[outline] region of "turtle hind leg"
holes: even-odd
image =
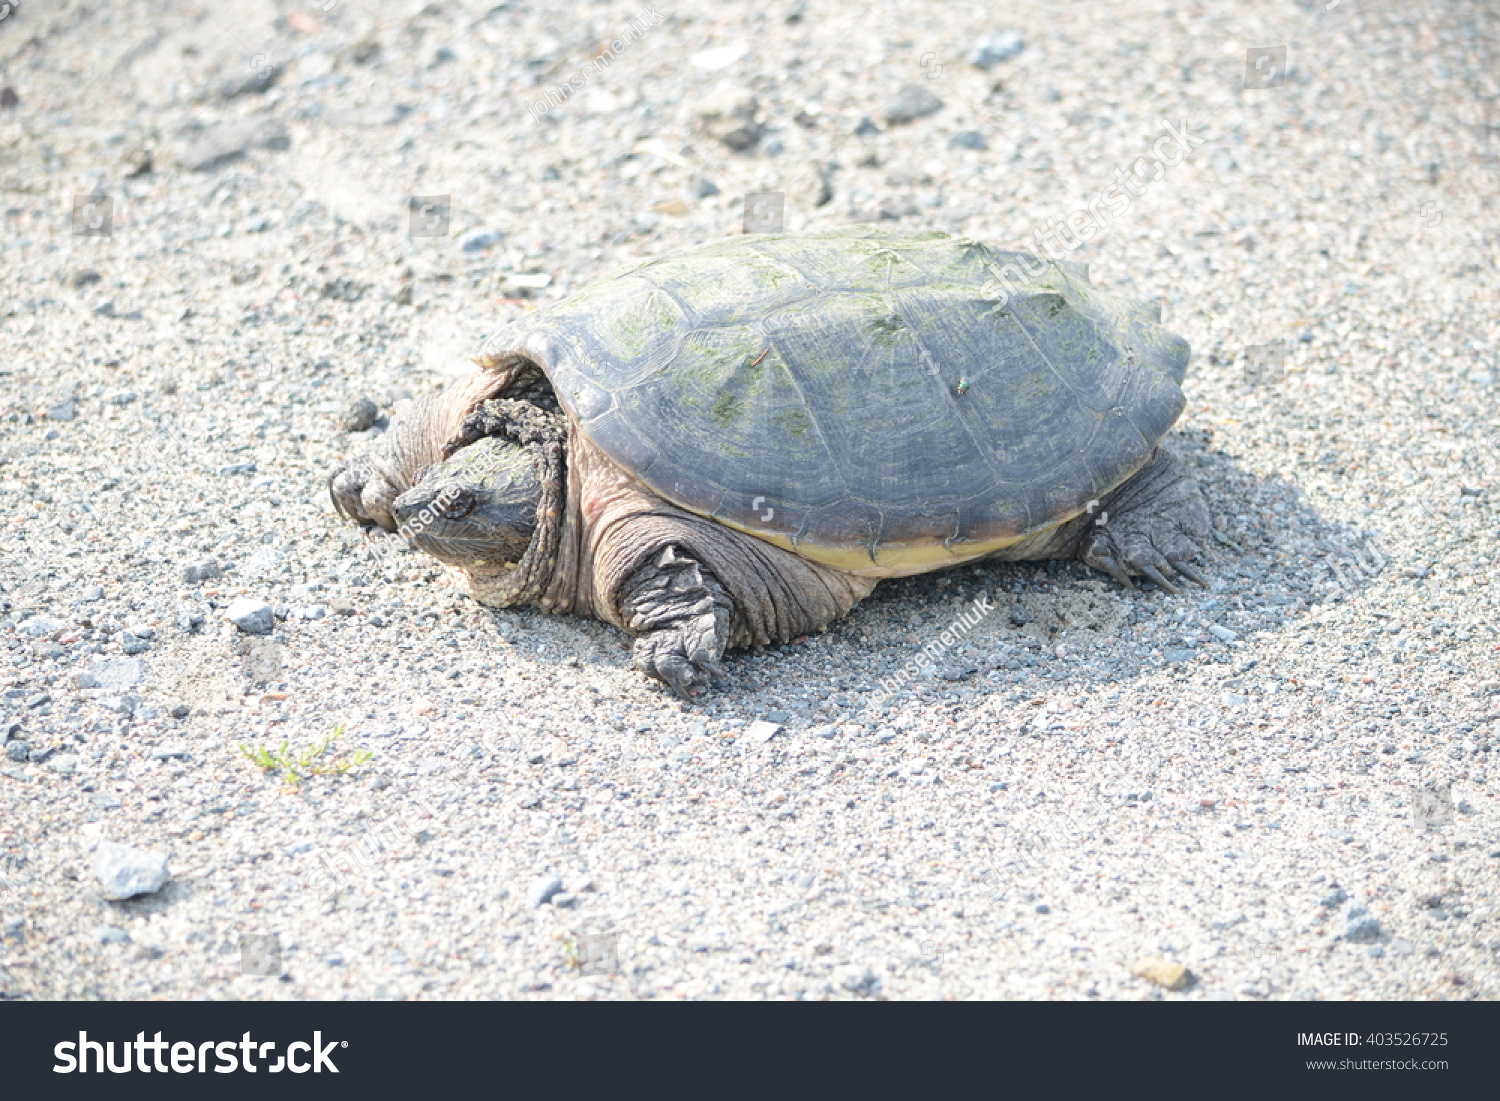
[[[724,679],[721,660],[728,641],[732,607],[730,597],[715,576],[677,546],[669,545],[627,579],[621,592],[621,605],[626,629],[637,636],[633,649],[634,665],[650,676],[663,682],[682,698],[691,701],[693,690]]]
[[[1164,448],[1158,448],[1144,467],[1107,497],[1082,531],[1077,546],[1077,557],[1087,565],[1109,574],[1129,588],[1137,577],[1150,580],[1168,592],[1179,592],[1178,583],[1182,577],[1205,586],[1207,582],[1191,561],[1203,554],[1210,531],[1210,518],[1201,490]]]

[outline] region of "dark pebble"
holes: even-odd
[[[935,113],[942,108],[942,101],[926,88],[919,84],[909,84],[902,88],[895,98],[886,105],[882,113],[886,122],[893,124],[907,123]]]
[[[970,130],[955,133],[948,143],[949,148],[956,149],[986,150],[989,148],[987,140],[979,131]]]
[[[339,425],[347,431],[354,432],[366,430],[375,424],[379,416],[379,407],[365,395],[353,400],[340,412]]]

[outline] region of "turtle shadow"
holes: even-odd
[[[1207,559],[1208,588],[1189,585],[1174,595],[1145,582],[1132,591],[1075,560],[970,563],[947,570],[887,581],[827,632],[801,642],[815,666],[825,663],[836,671],[821,680],[790,678],[778,661],[790,647],[774,647],[728,661],[730,687],[720,698],[734,711],[822,712],[817,721],[879,722],[890,709],[908,703],[967,702],[977,707],[992,698],[1031,697],[1062,684],[1121,684],[1170,668],[1209,667],[1231,682],[1257,664],[1243,652],[1250,637],[1291,631],[1315,612],[1395,579],[1420,583],[1428,571],[1413,567],[1398,553],[1388,532],[1369,531],[1323,517],[1295,481],[1252,472],[1212,445],[1208,430],[1178,430],[1168,443],[1202,486],[1214,521],[1214,537]]]

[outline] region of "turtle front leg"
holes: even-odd
[[[1124,586],[1134,588],[1133,578],[1147,578],[1168,592],[1177,593],[1179,575],[1203,586],[1207,583],[1190,561],[1202,554],[1210,532],[1210,517],[1200,489],[1164,448],[1159,448],[1145,466],[1113,492],[1090,515],[1077,521],[1083,525],[1076,556],[1087,565],[1111,575]]]
[[[620,604],[626,629],[637,636],[633,650],[634,666],[664,683],[683,699],[692,700],[692,690],[723,679],[722,657],[728,642],[732,607],[730,597],[717,578],[678,546],[668,545],[632,574],[622,586]]]

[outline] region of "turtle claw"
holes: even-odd
[[[1076,550],[1079,559],[1131,588],[1131,578],[1146,578],[1167,593],[1181,593],[1180,577],[1207,588],[1207,581],[1190,560],[1202,554],[1212,528],[1200,489],[1184,474],[1165,449],[1159,449],[1145,467],[1112,493],[1097,516],[1084,531]]]
[[[1182,559],[1169,557],[1168,561],[1173,569],[1184,577],[1201,587],[1208,588],[1209,584],[1203,574],[1194,566]]]
[[[1175,595],[1180,592],[1180,588],[1171,581],[1152,563],[1147,562],[1140,565],[1140,571],[1160,588]]]
[[[1112,556],[1103,556],[1088,563],[1088,564],[1107,573],[1125,588],[1134,590],[1135,586],[1133,579]]]
[[[639,638],[635,643],[633,657],[636,668],[664,684],[677,696],[686,702],[696,702],[714,680],[723,678],[723,668],[717,661],[708,660],[705,654],[684,654],[681,633],[671,630],[656,632]]]

